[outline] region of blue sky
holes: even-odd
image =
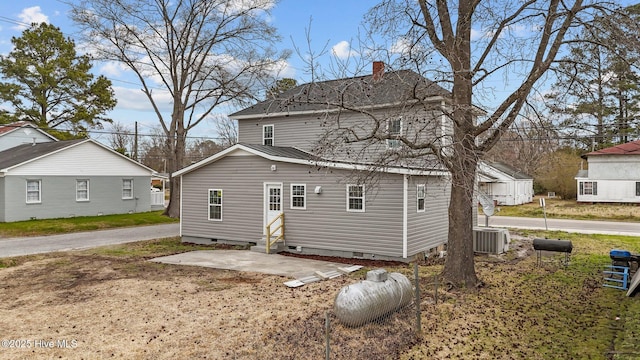
[[[305,52],[308,47],[305,32],[311,23],[312,46],[317,53],[326,44],[330,51],[322,60],[328,64],[333,51],[337,54],[343,54],[349,51],[349,44],[355,41],[363,16],[374,3],[370,1],[356,0],[339,1],[335,0],[309,1],[305,0],[281,0],[272,11],[272,24],[277,28],[283,39],[279,46],[283,49],[293,49],[294,44]],[[77,30],[67,16],[68,6],[57,0],[23,0],[21,1],[1,1],[0,6],[0,54],[7,54],[11,49],[10,39],[14,36],[19,36],[25,28],[23,24],[34,22],[48,22],[58,27],[68,36],[73,38]],[[149,128],[159,123],[153,112],[147,110],[150,106],[147,100],[143,98],[138,86],[128,83],[132,78],[112,65],[94,64],[93,72],[107,76],[111,80],[119,100],[117,108],[108,115],[115,121],[129,125],[137,121],[142,132],[145,128]],[[304,64],[294,52],[289,60],[285,76],[304,82],[308,80]],[[204,122],[195,129],[194,135],[206,137],[216,137],[212,122]],[[99,134],[91,135],[100,138]]]

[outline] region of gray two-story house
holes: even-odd
[[[417,155],[417,149],[408,149],[403,139],[416,144],[423,136],[425,144],[436,141],[446,146],[450,125],[447,116],[450,92],[412,71],[383,72],[382,64],[376,62],[372,75],[301,85],[229,116],[238,121],[239,144],[174,173],[181,178],[181,235],[184,242],[261,243],[272,229],[283,223],[269,235],[284,237],[280,250],[296,253],[381,259],[410,260],[417,254],[429,251],[447,242],[449,187],[448,174],[433,155]]]

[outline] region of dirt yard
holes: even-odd
[[[92,254],[84,252],[32,257],[21,260],[22,264],[0,270],[0,321],[1,359],[29,359],[40,358],[91,359],[115,358],[123,359],[315,359],[324,357],[324,331],[325,311],[333,306],[333,298],[341,287],[355,281],[346,276],[294,289],[287,288],[282,277],[195,267],[157,264],[142,260]],[[384,344],[379,359],[397,356],[398,346]],[[306,348],[300,348],[301,337],[307,340]]]

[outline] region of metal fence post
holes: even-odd
[[[416,261],[414,264],[415,292],[415,296],[416,314],[416,332],[419,337],[421,334],[421,306],[420,293],[419,270],[418,264]]]
[[[326,349],[325,360],[330,360],[330,324],[329,311],[325,311],[325,338],[326,346],[325,344]]]

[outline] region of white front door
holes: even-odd
[[[282,212],[282,183],[266,183],[265,186],[265,208],[264,212],[265,214],[264,227],[275,218]],[[278,220],[271,225],[272,231],[280,225],[280,220]],[[272,235],[280,235],[282,229],[278,229],[278,230],[272,233]],[[264,232],[266,235],[266,228]]]

